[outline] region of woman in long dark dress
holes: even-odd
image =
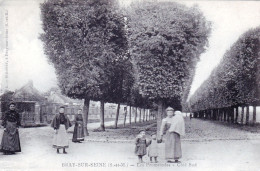
[[[67,132],[68,128],[72,126],[70,120],[69,122],[69,118],[64,114],[65,109],[66,108],[62,106],[59,110],[59,114],[56,114],[51,124],[52,127],[54,128],[55,132],[53,140],[53,148],[55,148],[57,149],[57,153],[59,153],[59,149],[63,149],[63,153],[65,154],[67,153],[65,149],[69,147],[69,140]]]
[[[0,148],[0,151],[4,153],[5,155],[14,154],[16,153],[14,152],[21,152],[20,140],[19,136],[18,127],[21,126],[20,121],[19,112],[18,114],[15,110],[15,103],[11,102],[9,105],[9,108],[10,110],[3,114],[2,117],[2,126],[4,127],[4,131]]]
[[[159,140],[160,142],[164,134],[165,136],[165,159],[170,163],[175,162],[177,163],[182,156],[182,153],[180,136],[182,136],[186,133],[185,132],[184,120],[180,111],[176,111],[174,114],[174,109],[170,107],[169,107],[165,110],[167,110],[167,117],[162,120],[161,130],[160,135],[161,133],[161,136]]]
[[[82,114],[79,113],[76,117],[75,120],[75,125],[73,135],[72,141],[76,143],[79,142],[77,143],[81,143],[81,141],[84,141],[84,134],[83,119]],[[82,110],[78,111],[81,112],[81,111]]]

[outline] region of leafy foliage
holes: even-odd
[[[0,101],[3,102],[9,102],[13,100],[13,96],[14,92],[10,91],[6,91],[5,93],[0,96]]]
[[[210,31],[210,23],[207,22],[202,14],[197,7],[190,8],[173,2],[155,2],[151,3],[147,2],[133,3],[127,12],[128,24],[128,28],[129,48],[133,65],[135,66],[135,72],[136,76],[137,88],[142,96],[156,101],[162,100],[176,106],[180,107],[182,99],[186,100],[189,92],[191,83],[194,75],[195,66],[199,59],[200,54],[205,51],[205,45],[207,45],[208,38]]]
[[[201,110],[219,108],[242,105],[250,105],[258,103],[259,105],[259,87],[260,83],[259,80],[260,40],[260,27],[253,29],[251,29],[242,35],[225,54],[221,62],[218,67],[214,69],[210,76],[200,87],[193,95],[190,100],[192,110],[197,111]]]
[[[55,67],[60,87],[63,93],[74,98],[86,98],[94,100],[117,101],[121,94],[117,84],[124,83],[120,74],[124,73],[129,68],[126,54],[127,44],[125,32],[125,25],[123,16],[118,11],[116,1],[110,0],[90,0],[86,1],[78,0],[50,0],[45,2],[41,5],[43,28],[44,32],[41,36],[44,46],[45,52],[51,62]],[[117,93],[117,97],[110,95]]]

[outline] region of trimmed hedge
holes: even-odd
[[[259,95],[260,79],[259,66],[260,68],[260,27],[254,28],[256,29],[251,29],[245,33],[233,44],[229,50],[225,53],[223,58],[219,65],[213,70],[210,76],[198,89],[190,99],[190,103],[192,111],[194,112],[211,109],[218,109],[237,106],[247,106],[251,105],[253,106],[260,105]]]

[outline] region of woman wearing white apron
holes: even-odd
[[[54,128],[55,132],[53,140],[53,148],[55,148],[57,149],[57,153],[59,153],[59,149],[63,148],[63,152],[64,154],[68,153],[64,150],[69,147],[69,140],[67,132],[67,129],[72,126],[71,122],[70,121],[66,115],[64,113],[65,109],[66,108],[62,106],[59,110],[59,114],[56,114],[51,124],[52,127]]]

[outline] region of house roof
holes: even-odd
[[[60,92],[61,91],[57,89],[57,90],[50,91],[45,97],[46,97],[48,102],[53,103],[58,103],[62,104],[71,103],[82,103],[82,101],[80,100],[72,99],[64,95]]]
[[[16,101],[44,101],[45,99],[43,95],[33,86],[33,82],[31,81],[28,82],[28,83],[21,88],[15,91],[13,95],[13,100]]]

